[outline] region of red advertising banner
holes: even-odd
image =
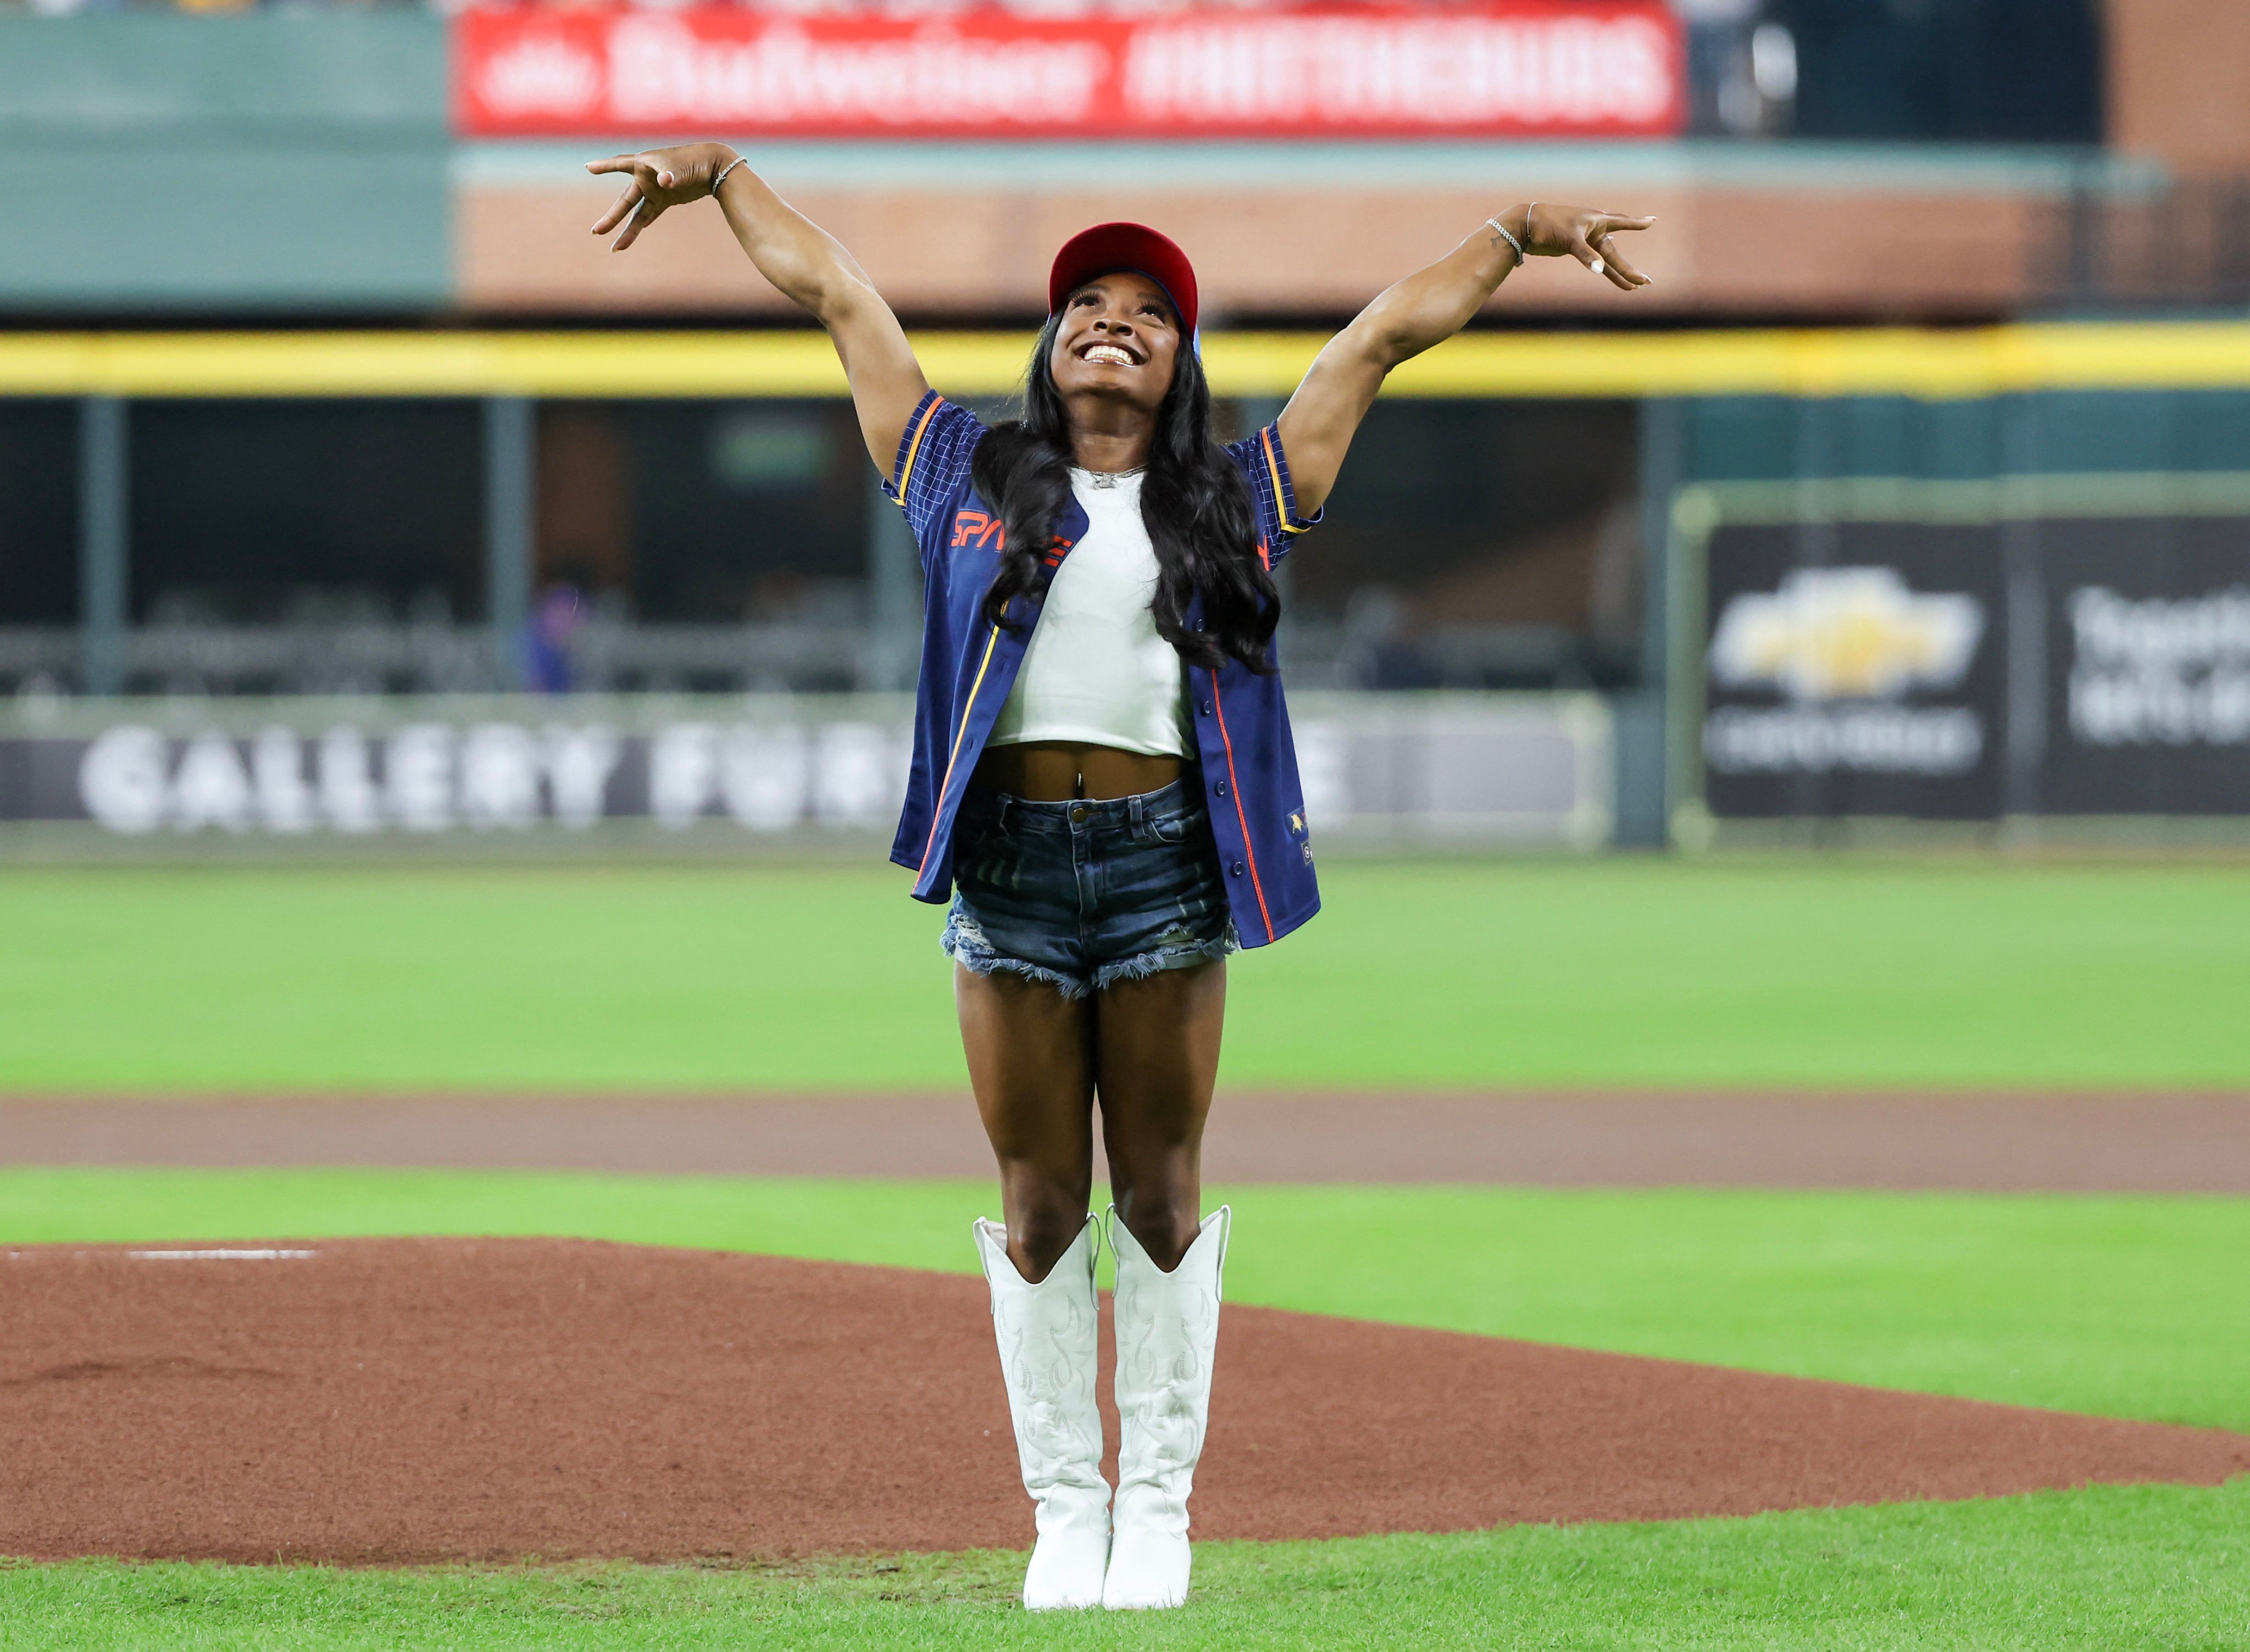
[[[672,11],[470,10],[453,22],[453,107],[457,129],[465,136],[653,136],[1260,137],[1672,135],[1684,119],[1683,70],[1680,28],[1661,0],[1489,0],[1438,10],[1318,8],[1038,19],[981,10],[941,17],[778,16],[730,7]]]

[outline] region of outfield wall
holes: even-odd
[[[1623,844],[1703,842],[1724,822],[2241,816],[2250,813],[2250,325],[2220,323],[2063,324],[1979,329],[1463,335],[1401,368],[1385,395],[1426,403],[1605,397],[1639,404],[1644,623],[1634,682],[1610,695],[1605,726],[1618,766],[1601,814]],[[22,334],[0,338],[0,395],[80,399],[81,683],[121,683],[131,543],[127,401],[218,397],[482,399],[488,657],[504,662],[520,637],[535,570],[535,400],[832,398],[845,390],[831,348],[817,333],[451,334]],[[1322,341],[1315,334],[1213,333],[1205,356],[1222,394],[1269,403],[1293,387]],[[1019,370],[1024,339],[1000,334],[919,334],[932,379],[956,396],[1004,394]],[[868,565],[899,566],[908,591],[911,563],[876,545]],[[911,632],[911,596],[890,611]]]
[[[2250,816],[2250,392],[2233,388],[2071,388],[1978,396],[1711,397],[1685,406],[1673,430],[1677,472],[1656,504],[1666,512],[1670,787],[1674,831],[1694,842],[1729,824],[1827,819],[1985,823],[2033,819]]]

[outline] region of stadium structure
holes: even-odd
[[[1017,382],[1043,260],[1100,178],[1108,210],[1162,223],[1205,272],[1208,361],[1235,426],[1270,417],[1329,327],[1507,198],[1580,197],[1656,213],[1652,289],[1625,302],[1550,267],[1510,280],[1475,330],[1396,375],[1311,554],[1292,566],[1283,650],[1310,706],[1309,802],[1343,835],[1651,845],[1903,818],[1984,832],[2091,819],[2218,819],[2249,808],[2245,524],[2250,521],[2250,141],[2231,118],[2250,32],[2230,11],[2184,31],[2167,0],[1919,11],[1733,1],[1491,4],[1165,11],[661,10],[0,14],[0,120],[30,157],[9,187],[24,232],[0,246],[1,685],[14,694],[1,815],[31,829],[589,817],[537,730],[602,728],[593,816],[752,824],[876,822],[887,809],[915,650],[918,571],[859,451],[832,358],[706,215],[684,214],[624,259],[584,232],[603,196],[584,157],[695,133],[727,137],[854,250],[911,324],[942,389],[997,407]],[[380,793],[397,728],[437,727],[443,808]],[[478,710],[471,697],[566,690],[600,712]],[[59,165],[131,186],[39,194]]]

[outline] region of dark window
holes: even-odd
[[[245,402],[143,402],[133,410],[133,606],[135,620],[473,619],[482,610],[482,433],[480,407],[470,401]]]
[[[864,616],[867,516],[874,478],[849,403],[805,402],[621,403],[575,410],[586,427],[574,438],[610,456],[617,469],[623,546],[610,562],[609,582],[628,590],[636,617],[651,622],[727,623],[758,622],[858,623]],[[542,573],[569,578],[571,549],[551,533],[542,538]],[[553,409],[546,430],[569,423],[573,410]]]
[[[1799,135],[1826,138],[2095,143],[2102,139],[2100,31],[2092,0],[1782,0],[1770,9],[1795,38],[1798,71],[1793,125]]]
[[[1302,623],[1331,628],[1343,681],[1377,686],[1501,686],[1622,681],[1637,668],[1641,575],[1637,406],[1615,401],[1509,403],[1383,400],[1372,409],[1356,437],[1322,526],[1287,565],[1291,612]]]
[[[77,513],[78,404],[66,400],[0,402],[0,625],[70,624],[78,619]]]

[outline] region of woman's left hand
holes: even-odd
[[[1460,332],[1527,255],[1572,256],[1625,293],[1647,286],[1651,279],[1615,253],[1614,233],[1651,228],[1653,217],[1616,214],[1548,201],[1515,203],[1472,232],[1451,254],[1385,290],[1322,350],[1279,419],[1299,511],[1310,513],[1324,502],[1359,423],[1393,368]]]
[[[1618,290],[1630,291],[1650,284],[1651,279],[1617,254],[1611,239],[1614,231],[1646,230],[1654,223],[1653,217],[1622,215],[1549,202],[1530,203],[1524,217],[1521,237],[1526,254],[1536,256],[1573,256],[1595,273],[1605,276]]]

